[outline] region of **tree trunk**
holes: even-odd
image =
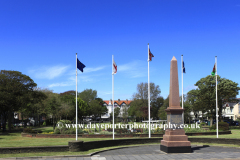
[[[55,117],[53,115],[53,130],[55,130]]]
[[[38,113],[38,125],[40,128],[40,115]]]
[[[99,119],[99,132],[101,132],[101,124]]]
[[[10,134],[11,132],[11,119],[12,113],[11,115],[11,110],[8,110],[8,130]]]

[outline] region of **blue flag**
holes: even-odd
[[[78,58],[77,59],[77,68],[82,72],[83,72],[83,68],[87,67],[82,63],[80,62]]]
[[[182,65],[183,67],[183,73],[187,73],[185,71],[184,60]]]

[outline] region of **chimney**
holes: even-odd
[[[120,99],[118,99],[118,102],[120,102]]]
[[[110,99],[109,104],[110,106],[112,103],[112,99]]]
[[[126,99],[127,104],[128,106],[128,99]]]

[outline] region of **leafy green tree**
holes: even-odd
[[[184,122],[187,122],[188,121],[190,125],[191,117],[191,113],[193,110],[192,109],[192,105],[190,105],[190,103],[187,98],[188,98],[187,95],[183,95],[183,99],[184,111]],[[180,96],[180,105],[182,108],[182,96]]]
[[[158,111],[158,115],[161,120],[166,120],[167,118],[167,114],[165,110],[165,108],[166,110],[168,106],[169,108],[169,95],[164,101],[163,105],[162,105]]]
[[[116,124],[118,121],[119,120],[117,120],[120,114],[120,108],[119,107],[115,107],[114,110],[114,120]],[[113,117],[113,113],[110,113],[110,118],[112,121]]]
[[[100,98],[95,98],[95,99],[90,101],[89,105],[91,110],[91,112],[94,116],[96,120],[97,117],[100,117],[99,122],[99,131],[101,130],[100,123],[101,115],[106,114],[108,110],[106,106],[102,104],[104,104],[104,103],[102,99]]]
[[[143,82],[137,85],[137,93],[133,94],[133,99],[149,100],[148,99],[148,83],[143,83]],[[152,102],[156,101],[159,96],[159,95],[161,92],[161,91],[158,85],[155,85],[155,83],[150,83],[150,101]]]
[[[128,111],[129,105],[125,104],[127,105],[123,105],[122,110],[122,115],[121,115],[123,119],[124,123],[127,123],[128,115]]]
[[[158,113],[159,109],[163,106],[164,102],[164,98],[162,97],[158,97],[156,101],[152,102],[151,107],[152,105],[152,109],[151,116],[154,117],[156,118],[154,119],[159,119],[159,117]]]
[[[66,117],[66,119],[69,118],[73,119],[74,116],[75,118],[76,106],[76,91],[70,90],[72,91],[68,91],[61,93],[60,94],[61,104],[61,108],[62,108],[60,112],[61,116],[62,117]]]
[[[216,112],[216,77],[214,76],[209,75],[208,77],[202,78],[197,82],[196,82],[195,86],[197,86],[197,89],[189,91],[188,93],[189,101],[192,106],[193,111],[202,111],[202,113],[208,112],[209,117],[210,115],[211,121],[211,126],[212,124],[212,118],[215,118]],[[238,95],[238,91],[240,90],[240,87],[238,87],[238,83],[236,83],[228,79],[224,78],[222,78],[218,75],[217,75],[218,103],[219,112],[218,112],[220,120],[221,120],[222,116],[222,107],[225,101],[226,102],[231,102],[236,100],[236,96]]]
[[[51,117],[53,121],[53,127],[55,130],[55,125],[58,120],[60,119],[61,115],[61,107],[62,105],[60,95],[56,93],[53,93],[53,91],[48,89],[39,89],[39,91],[45,94],[47,98],[38,103],[34,105],[35,112],[37,115],[38,122],[40,120],[39,116],[41,115],[45,115],[47,117]],[[37,124],[40,125],[40,124],[41,123]]]
[[[92,113],[96,119],[96,117],[100,117],[101,119],[101,115],[105,114],[108,111],[106,106],[102,104],[104,104],[104,103],[102,99],[100,98],[95,98],[94,100],[90,101],[89,105]]]
[[[89,112],[90,109],[88,104],[79,97],[77,99],[78,113],[78,118],[81,120],[83,120],[83,116],[86,116]],[[76,112],[75,110],[74,113]]]
[[[144,116],[144,113],[141,108],[148,106],[145,104],[147,104],[147,100],[135,99],[131,102],[131,105],[128,110],[129,117],[130,116],[136,117],[137,121],[141,120]]]
[[[129,109],[128,108],[128,113],[130,116],[134,116],[139,120],[142,118],[148,118],[148,83],[141,83],[137,85],[137,93],[134,93],[133,96],[133,100]],[[157,99],[159,98],[159,94],[161,93],[159,86],[154,84],[155,83],[150,83],[150,101],[151,113],[152,117],[156,117],[156,114],[152,112],[155,111],[158,106],[158,104]]]
[[[95,90],[89,89],[85,89],[85,90],[78,94],[78,98],[79,97],[88,104],[93,100],[95,100],[97,97],[97,91]]]
[[[18,110],[26,104],[30,102],[31,102],[31,96],[25,96],[28,95],[32,95],[33,92],[34,94],[34,89],[37,85],[29,76],[25,75],[20,72],[16,71],[13,71],[1,70],[0,73],[0,114],[2,114],[5,120],[4,123],[5,127],[6,125],[6,120],[8,116],[8,127],[10,132],[11,130],[11,120],[13,116],[13,112]]]

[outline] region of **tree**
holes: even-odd
[[[190,125],[191,117],[191,112],[193,111],[192,106],[189,101],[188,98],[188,96],[187,95],[183,95],[183,99],[184,111],[184,122],[187,122],[188,121]],[[182,96],[180,96],[180,106],[182,106]]]
[[[166,110],[168,106],[169,108],[169,95],[164,101],[163,105],[162,105],[158,111],[158,115],[161,120],[166,120],[167,118],[167,114],[165,110],[165,108]]]
[[[93,114],[95,118],[100,117],[99,122],[99,131],[101,130],[100,123],[101,115],[105,114],[105,112],[106,114],[108,110],[106,106],[102,104],[104,104],[104,103],[102,99],[100,98],[95,98],[94,100],[90,101],[89,105],[92,113]]]
[[[95,100],[97,97],[97,91],[95,90],[89,89],[85,89],[85,90],[78,94],[78,98],[79,97],[88,104],[93,100]]]
[[[134,116],[138,118],[138,119],[143,118],[145,118],[144,119],[148,117],[148,83],[141,83],[137,85],[137,93],[134,93],[133,96],[133,100],[129,109],[128,108],[128,113],[130,116]],[[161,93],[159,86],[154,84],[155,83],[150,83],[150,98],[151,110],[150,112],[155,110],[156,108],[153,107],[158,107],[157,103],[158,105],[157,99],[159,98],[159,94]],[[155,114],[152,116],[154,117],[157,115]],[[154,104],[155,102],[155,106]]]
[[[89,105],[79,97],[77,99],[78,113],[78,118],[81,120],[83,120],[83,116],[87,116],[87,113],[88,115],[90,108],[89,110]],[[75,110],[74,113],[76,112]]]
[[[60,94],[60,98],[62,102],[61,103],[62,106],[61,107],[62,109],[60,115],[61,113],[61,117],[66,117],[66,119],[71,117],[75,117],[76,107],[76,91],[70,90],[72,91],[68,91],[61,93]]]
[[[120,108],[119,107],[115,107],[114,110],[114,121],[117,122],[118,117],[120,113]],[[111,111],[110,115],[110,119],[113,119],[113,114]]]
[[[90,102],[89,104],[91,111],[95,118],[98,117],[102,118],[101,117],[101,115],[105,114],[108,111],[106,106],[102,104],[104,104],[104,103],[102,99],[101,98],[97,98],[91,101]]]
[[[124,123],[127,123],[128,114],[128,110],[129,106],[127,105],[123,105],[122,110],[122,115],[121,115],[123,119]]]
[[[136,92],[133,96],[133,100],[134,99],[148,100],[148,83],[143,83],[143,82],[137,85],[137,94]],[[153,84],[155,83],[150,83],[150,99],[151,97],[150,101],[152,102],[156,101],[159,96],[159,95],[161,92],[161,91],[158,85]]]
[[[189,91],[188,94],[190,105],[192,105],[193,111],[202,111],[202,113],[208,112],[208,113],[212,120],[216,114],[216,77],[214,76],[209,75],[208,77],[202,78],[197,82],[196,82],[195,86],[197,86],[197,89]],[[238,83],[236,83],[230,80],[223,78],[222,78],[218,75],[217,75],[218,103],[218,104],[220,119],[221,121],[222,115],[222,106],[224,102],[231,102],[236,100],[236,97],[240,88],[239,86],[238,88]],[[211,123],[212,125],[212,121],[211,119]]]
[[[147,104],[147,100],[135,99],[131,102],[131,105],[128,110],[129,117],[130,116],[132,116],[137,118],[137,122],[138,121],[144,117],[144,113],[141,108],[148,106],[145,104]]]
[[[5,127],[6,125],[6,120],[8,116],[8,123],[9,131],[11,131],[11,120],[13,116],[13,112],[19,110],[23,105],[28,103],[32,101],[31,100],[30,94],[31,96],[34,92],[34,89],[37,85],[29,76],[25,75],[20,72],[16,71],[13,71],[1,70],[0,73],[0,112],[3,116],[5,120],[4,123]],[[27,96],[25,95],[29,95],[29,97]]]
[[[60,95],[56,93],[53,93],[53,91],[46,88],[47,89],[41,89],[39,88],[38,90],[46,95],[47,98],[38,103],[34,105],[35,114],[37,114],[37,120],[34,121],[40,120],[40,115],[44,115],[52,118],[53,122],[53,127],[55,130],[55,124],[58,119],[60,119],[62,108],[62,103],[60,97]],[[37,124],[40,125],[40,123]]]
[[[152,105],[152,109],[151,116],[154,117],[156,118],[154,119],[159,119],[159,117],[158,113],[159,109],[163,106],[164,102],[164,98],[162,97],[158,97],[156,101],[152,102],[151,107]]]

